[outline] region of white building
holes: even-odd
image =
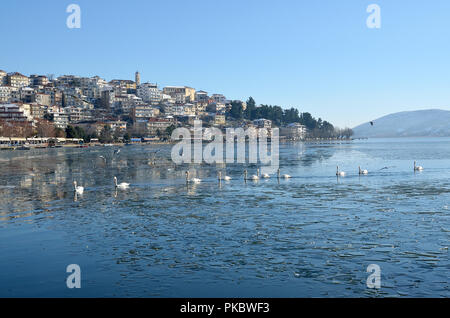
[[[292,123],[284,127],[283,126],[280,130],[280,136],[283,136],[289,139],[296,140],[301,140],[305,138],[306,138],[307,132],[307,128],[299,123]]]
[[[5,71],[1,70],[0,71],[0,86],[6,85],[7,83],[7,73]]]
[[[22,87],[26,87],[30,85],[30,80],[28,77],[17,72],[13,72],[15,73],[9,73],[7,76],[7,84],[13,87],[17,87],[18,88]]]
[[[32,121],[33,117],[31,115],[30,109],[30,105],[26,104],[1,104],[0,107],[0,120],[5,121],[12,122],[10,121],[17,122],[27,122]]]
[[[0,86],[0,103],[5,103],[9,102],[12,96],[12,94],[13,88],[10,86]]]
[[[219,103],[226,104],[227,102],[227,100],[225,96],[221,94],[214,94],[210,97],[214,100],[215,103]]]
[[[137,105],[135,106],[134,106],[132,115],[135,121],[143,120],[147,120],[153,117],[157,117],[158,116],[160,112],[158,108],[150,106],[151,105]]]
[[[137,87],[137,96],[141,98],[144,102],[149,103],[156,104],[160,102],[162,98],[161,93],[156,84],[148,83],[144,83]]]
[[[68,126],[69,122],[69,116],[65,111],[63,108],[56,107],[52,107],[48,109],[48,113],[53,115],[54,121],[55,126],[58,128],[64,129]]]

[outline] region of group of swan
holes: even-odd
[[[123,182],[119,184],[118,185],[117,177],[114,176],[114,185],[116,189],[120,189],[124,190],[129,188],[130,184],[128,183]],[[82,195],[84,191],[84,187],[80,186],[77,185],[77,181],[75,181],[73,182],[74,190],[75,194]]]
[[[341,177],[342,177],[346,176],[346,172],[342,171],[339,170],[339,166],[337,166],[336,175],[336,176]],[[359,175],[368,175],[368,170],[364,169],[361,169],[360,165],[358,168],[359,172]]]
[[[260,176],[260,170],[258,167],[257,171],[257,175],[252,175],[249,179],[247,170],[244,170],[244,180],[251,180],[256,181],[261,178],[266,179],[270,178],[270,175],[265,173]],[[116,176],[114,176],[114,185],[116,189],[120,189],[124,190],[129,188],[130,184],[123,182],[119,184]],[[202,180],[198,178],[190,178],[190,174],[189,171],[186,171],[186,183],[200,183]],[[77,181],[74,181],[73,184],[74,188],[74,192],[77,194],[82,195],[84,191],[84,187],[77,185]],[[232,178],[226,175],[222,177],[222,173],[220,170],[218,173],[218,180],[221,181],[221,180],[230,181]],[[277,178],[281,178],[288,179],[292,177],[287,174],[281,175],[279,168],[277,171]],[[337,165],[336,176],[341,177],[347,176],[345,172],[339,170],[339,166]],[[359,175],[366,175],[369,173],[367,169],[362,169],[359,165]],[[414,160],[414,171],[421,171],[425,169],[421,166],[417,166]]]
[[[257,173],[256,175],[252,175],[249,179],[247,170],[244,170],[244,180],[251,180],[256,181],[261,179],[259,178],[268,179],[272,177],[269,175],[270,174],[264,173],[260,175],[260,169],[257,169]],[[277,171],[277,178],[282,178],[287,179],[291,178],[291,176],[287,174],[285,174],[281,175],[280,170],[279,168]]]
[[[270,175],[265,173],[261,175],[260,174],[260,169],[257,169],[257,171],[256,175],[252,175],[249,179],[248,175],[248,171],[244,169],[244,180],[251,180],[255,181],[260,180],[260,178],[266,179],[270,178]],[[190,174],[189,171],[186,171],[186,182],[189,183],[200,183],[202,180],[198,178],[190,178]],[[228,181],[232,180],[233,179],[229,176],[225,175],[226,176],[222,176],[222,172],[220,170],[218,173],[218,178],[219,182],[223,180]],[[291,176],[287,174],[280,175],[280,169],[278,169],[278,178],[282,178],[287,179],[291,178]]]
[[[340,171],[339,168],[339,166],[337,166],[336,176],[341,177],[345,176],[347,174],[343,171]],[[369,171],[365,169],[361,169],[360,165],[358,168],[359,170],[359,175],[368,175]],[[421,166],[417,166],[416,161],[414,161],[414,171],[422,171],[425,169]],[[388,167],[383,168],[384,169]]]

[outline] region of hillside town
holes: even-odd
[[[204,127],[217,127],[221,129],[228,127],[244,127],[268,128],[279,127],[281,139],[298,140],[307,138],[315,130],[321,130],[317,137],[334,137],[335,129],[331,124],[320,119],[316,120],[308,113],[299,114],[297,109],[284,110],[277,106],[257,105],[251,96],[248,101],[232,100],[219,93],[210,94],[205,91],[186,86],[168,86],[160,88],[154,83],[141,83],[141,74],[136,71],[134,80],[114,79],[108,82],[100,77],[82,77],[71,75],[63,75],[56,78],[52,75],[33,75],[27,76],[17,72],[8,73],[0,69],[0,143],[7,144],[27,140],[37,141],[52,138],[69,138],[86,141],[96,140],[103,143],[139,141],[155,141],[168,140],[175,127],[192,127],[195,120],[201,120]],[[343,131],[341,135],[349,137],[352,133]]]

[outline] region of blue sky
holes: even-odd
[[[133,79],[135,70],[139,70],[143,81],[157,82],[160,86],[171,85],[186,85],[213,93],[222,93],[232,99],[245,99],[252,95],[257,103],[274,104],[310,112],[341,127],[356,125],[392,112],[430,108],[450,109],[450,1],[362,0],[275,1],[257,0],[239,0],[129,1],[80,0],[28,1],[0,1],[0,33],[3,45],[0,50],[0,69],[31,74],[74,74],[84,76],[98,75],[108,80],[115,78]],[[382,29],[367,29],[367,6],[374,3],[381,7]],[[68,29],[66,8],[71,2],[81,6],[81,29]]]

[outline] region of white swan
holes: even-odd
[[[84,187],[80,186],[77,186],[77,182],[75,180],[73,183],[74,187],[74,191],[77,195],[78,194],[82,195],[84,191]]]
[[[339,171],[339,167],[337,166],[336,176],[344,177],[346,174],[344,171]]]
[[[259,169],[257,169],[257,174],[256,175],[252,175],[250,179],[256,181],[260,179],[259,174]]]
[[[359,175],[367,175],[368,174],[368,170],[364,169],[363,171],[360,166],[359,169]]]
[[[232,178],[229,176],[225,176],[222,178],[222,173],[223,172],[219,171],[218,175],[218,179],[220,182],[223,178],[223,180],[228,181],[230,181]]]
[[[125,182],[118,184],[117,177],[114,177],[114,183],[116,190],[117,188],[122,189],[128,189],[130,185],[129,183],[123,183]]]
[[[265,179],[271,178],[270,177],[270,175],[266,173],[265,173],[260,176]]]
[[[201,182],[201,179],[195,178],[189,179],[189,171],[186,171],[186,182],[199,183]]]
[[[227,181],[231,181],[229,180],[233,179],[229,176],[225,175],[223,178],[223,180]],[[219,179],[222,179],[222,174],[223,173],[219,172]]]
[[[286,179],[292,178],[291,177],[291,176],[287,174],[280,175],[280,169],[278,169],[277,174],[278,178],[281,178],[279,177]]]
[[[416,161],[414,161],[414,171],[421,171],[425,169],[421,166],[417,166],[416,164]]]

